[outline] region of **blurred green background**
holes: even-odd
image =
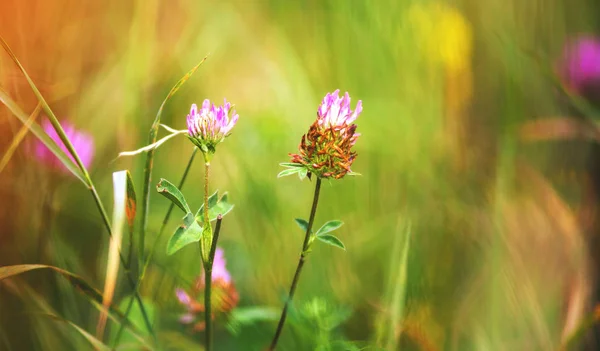
[[[91,174],[110,213],[112,206],[112,171],[130,169],[140,198],[145,156],[115,159],[120,152],[145,146],[149,128],[163,99],[178,79],[209,53],[209,59],[167,104],[161,122],[182,130],[190,105],[208,98],[219,102],[225,97],[235,105],[241,119],[214,159],[211,189],[227,190],[236,209],[224,220],[220,243],[241,299],[238,307],[264,306],[280,310],[292,277],[303,238],[293,219],[308,216],[313,184],[293,177],[276,179],[280,162],[286,162],[313,120],[323,95],[338,88],[365,106],[358,122],[357,159],[352,168],[363,175],[324,184],[316,224],[338,218],[346,223],[338,232],[348,251],[317,245],[308,258],[295,299],[296,308],[284,330],[279,350],[517,350],[558,350],[592,310],[594,284],[591,235],[578,217],[585,189],[586,159],[592,150],[588,143],[526,143],[519,139],[519,127],[529,120],[570,114],[547,72],[552,69],[567,36],[597,30],[598,3],[590,0],[476,1],[431,2],[379,0],[243,1],[136,1],[3,0],[0,6],[0,32],[59,117],[94,135],[96,151]],[[103,288],[109,239],[88,190],[74,178],[45,168],[31,154],[32,135],[26,136],[0,175],[0,265],[46,262],[78,274],[99,289]],[[40,302],[92,334],[99,314],[67,281],[49,271],[36,271],[0,282],[0,350],[83,350],[92,348],[76,331],[40,313]],[[191,333],[176,321],[183,310],[175,298],[174,288],[188,284],[201,272],[198,250],[194,244],[167,258],[163,236],[142,288],[142,295],[154,303],[159,338],[166,349],[201,348],[202,333]],[[216,350],[264,350],[272,337],[277,321],[263,321],[240,327],[236,335],[221,324],[216,328]],[[156,152],[153,184],[163,177],[177,183],[193,149],[185,137],[177,137]],[[38,103],[28,84],[4,51],[0,55],[0,84],[29,114]],[[5,107],[0,108],[0,150],[7,151],[22,125]],[[193,208],[202,204],[202,162],[198,156],[183,191]],[[152,246],[169,202],[152,192],[147,250]],[[117,303],[131,291],[121,274],[115,297]],[[170,220],[167,235],[180,224],[178,211]],[[39,255],[40,242],[48,243],[48,255]],[[596,345],[588,335],[583,344]]]

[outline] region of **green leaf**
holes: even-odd
[[[208,201],[209,210],[217,201],[218,203],[218,190],[209,196]],[[202,214],[202,213],[204,209],[204,201],[197,212],[197,217]]]
[[[228,194],[226,191],[221,198],[217,200],[218,191],[217,191],[211,195],[208,200],[209,206],[209,217],[210,221],[215,221],[220,213],[223,217],[229,213],[234,207],[234,205],[228,202]],[[196,214],[196,220],[203,222],[203,216],[204,204],[202,204],[200,208]]]
[[[279,178],[301,172],[303,168],[297,167],[293,168],[289,168],[282,171],[277,175],[277,178]]]
[[[344,222],[337,220],[327,221],[316,233],[316,236],[324,235],[325,234],[336,230],[342,226]]]
[[[197,242],[201,239],[202,235],[202,228],[196,221],[192,213],[188,213],[184,218],[184,224],[178,227],[167,243],[167,255],[171,255],[178,251],[189,244]]]
[[[331,234],[326,234],[322,235],[318,235],[317,238],[319,240],[330,245],[340,248],[344,250],[345,250],[345,247],[343,243],[335,236]]]
[[[218,200],[218,189],[215,193],[208,198],[208,206],[209,210],[217,204]]]
[[[210,221],[212,221],[216,220],[219,214],[224,217],[227,214],[234,208],[234,205],[228,202],[228,195],[229,194],[225,193],[223,195],[216,204],[215,206],[211,207],[209,205],[209,215]]]
[[[301,169],[298,173],[298,175],[301,181],[305,178],[306,178],[308,171],[309,170],[305,168],[301,168]]]
[[[176,186],[165,179],[161,178],[157,186],[157,191],[162,195],[171,201],[181,209],[185,213],[190,213],[191,210],[185,199],[183,195],[180,191]]]
[[[306,220],[299,218],[295,218],[295,221],[301,229],[305,232],[308,230],[308,222]]]

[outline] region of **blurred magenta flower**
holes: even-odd
[[[220,248],[216,248],[213,264],[211,280],[214,282],[218,281],[222,281],[223,283],[230,284],[231,282],[231,277],[229,273],[226,268],[226,261],[224,257],[224,251]],[[203,269],[201,277],[201,280],[204,281],[204,277],[205,273]]]
[[[220,248],[216,248],[212,274],[212,303],[213,319],[215,313],[228,313],[236,307],[239,300],[239,295],[232,281],[231,276],[226,267],[226,261],[224,255],[224,251]],[[180,323],[188,325],[193,323],[193,329],[197,331],[202,331],[205,327],[205,322],[197,316],[205,311],[204,304],[197,301],[202,298],[202,294],[204,290],[204,271],[202,271],[201,276],[197,278],[193,287],[189,293],[179,287],[175,292],[178,301],[185,307],[186,311],[179,319]]]
[[[594,36],[588,35],[582,35],[572,40],[568,41],[564,48],[563,55],[559,65],[559,73],[563,81],[567,86],[583,96],[591,99],[600,97],[600,40]]]
[[[193,143],[201,149],[207,161],[215,151],[216,145],[223,141],[228,136],[229,136],[239,117],[235,110],[231,108],[231,104],[225,100],[223,106],[216,106],[207,99],[203,102],[202,108],[199,111],[196,104],[192,104],[190,112],[187,116],[188,136]]]
[[[362,111],[362,101],[358,101],[353,112],[350,107],[351,99],[347,92],[340,98],[338,89],[332,93],[328,93],[323,100],[317,111],[317,119],[309,129],[308,133],[302,137],[299,149],[299,154],[290,154],[291,162],[302,166],[308,171],[308,175],[314,174],[320,178],[332,178],[339,179],[352,172],[350,168],[357,155],[352,149],[360,135],[356,131],[357,125],[353,123]]]
[[[84,166],[87,168],[91,165],[94,155],[94,142],[92,136],[84,132],[76,130],[74,126],[68,122],[64,121],[61,123],[66,135],[72,144],[79,156]],[[35,146],[35,155],[41,162],[53,168],[66,172],[68,172],[67,168],[62,163],[41,141],[37,140]],[[63,143],[50,122],[45,119],[42,123],[42,128],[49,136],[69,157],[75,163],[74,159],[70,154],[66,147]]]

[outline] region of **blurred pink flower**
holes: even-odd
[[[214,262],[213,263],[212,274],[211,278],[213,282],[220,280],[226,284],[231,284],[231,277],[229,273],[226,268],[226,261],[224,257],[224,253],[221,248],[217,248],[215,252]],[[202,281],[204,281],[204,276],[205,274],[203,269],[201,276]]]
[[[561,60],[559,62],[559,73],[563,82],[570,88],[584,97],[591,99],[600,97],[600,66],[600,39],[590,35],[582,35],[566,42]]]
[[[213,319],[216,314],[227,313],[237,306],[239,300],[239,296],[231,277],[230,273],[226,270],[226,261],[224,256],[224,252],[221,248],[217,248],[215,254],[212,274],[211,278],[213,283],[212,290]],[[181,324],[193,325],[193,330],[201,332],[204,328],[204,322],[199,317],[205,310],[203,303],[197,301],[202,298],[204,289],[204,280],[205,274],[203,270],[201,274],[197,279],[194,285],[189,293],[180,288],[176,289],[175,294],[180,304],[184,306],[186,312],[180,316],[179,320]]]
[[[84,166],[87,168],[91,165],[94,155],[94,142],[92,136],[84,132],[76,130],[75,127],[68,122],[64,121],[61,123],[66,135],[72,144],[79,156]],[[41,162],[53,168],[63,171],[68,172],[66,167],[62,163],[41,141],[37,140],[35,147],[35,155]],[[66,147],[63,143],[50,122],[45,119],[42,123],[42,127],[48,135],[69,157],[75,163],[74,159],[70,154]]]

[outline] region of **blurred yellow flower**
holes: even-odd
[[[468,121],[465,117],[465,111],[471,99],[473,90],[473,81],[471,67],[471,61],[473,42],[473,36],[471,24],[467,20],[459,11],[443,3],[431,3],[427,4],[413,4],[408,10],[406,20],[410,30],[414,35],[418,51],[436,75],[439,68],[443,70],[445,118],[444,122],[445,126],[441,132],[445,134],[442,153],[445,157],[449,152],[455,165],[459,169],[464,168],[467,162],[466,153],[466,133]]]
[[[443,3],[432,3],[427,5],[417,4],[411,6],[407,13],[408,22],[415,34],[420,49],[425,57],[433,63],[442,65],[451,73],[463,71],[469,67],[472,50],[472,29],[470,24],[459,11]]]

